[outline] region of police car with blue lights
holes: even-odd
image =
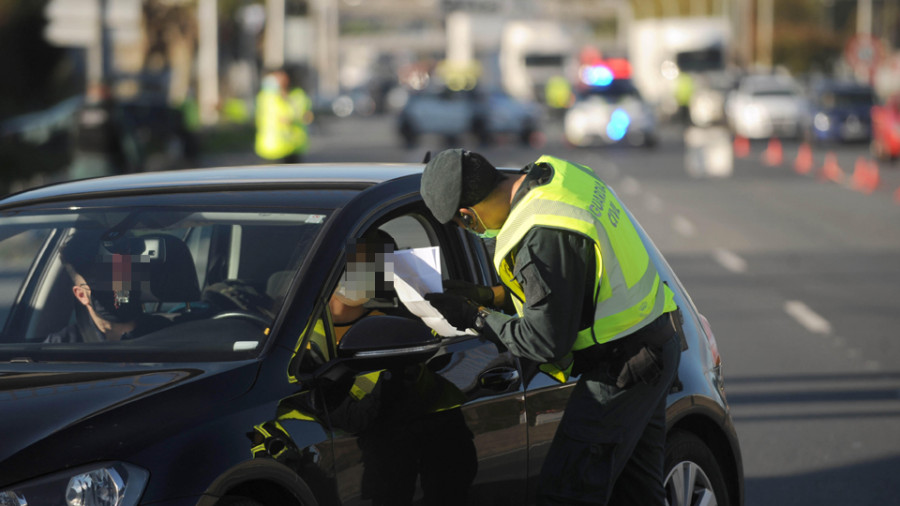
[[[626,60],[609,60],[599,63],[582,66],[579,72],[579,87],[574,105],[566,112],[564,120],[564,131],[565,139],[569,144],[580,147],[621,143],[636,146],[653,147],[657,141],[657,122],[653,110],[644,100],[630,78],[630,66]]]

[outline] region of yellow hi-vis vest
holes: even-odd
[[[305,131],[297,124],[296,115],[290,102],[278,92],[263,90],[257,95],[256,108],[256,129],[255,150],[260,157],[271,160],[278,160],[298,151],[304,152],[307,140]]]
[[[513,292],[516,310],[521,317],[526,298],[523,289],[513,275],[515,249],[533,227],[547,227],[575,232],[590,238],[594,245],[597,269],[594,291],[594,314],[593,325],[578,332],[572,352],[629,335],[663,314],[677,308],[672,291],[663,283],[638,233],[615,194],[589,168],[549,156],[543,156],[535,162],[551,165],[553,172],[549,183],[532,188],[512,210],[497,236],[494,263],[501,280]],[[567,380],[573,364],[571,352],[554,364],[542,364],[541,370],[562,382]]]

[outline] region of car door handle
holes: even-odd
[[[504,391],[518,382],[520,377],[517,369],[505,367],[493,369],[484,372],[479,378],[481,386],[488,389],[496,391]]]

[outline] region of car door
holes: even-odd
[[[525,391],[525,407],[528,444],[528,455],[526,497],[530,500],[536,496],[537,485],[541,469],[573,388],[579,377],[571,376],[566,383],[561,383],[538,370],[539,364],[525,359],[519,359],[523,387]],[[485,259],[479,263],[491,262],[495,240],[491,239],[483,241],[470,236],[467,241],[474,244],[470,247]],[[485,284],[498,285],[500,281],[494,266],[490,265],[483,273]]]
[[[439,351],[420,363],[356,371],[351,386],[330,387],[323,395],[327,421],[333,437],[334,473],[339,503],[347,505],[430,503],[453,504],[524,505],[527,468],[527,433],[525,424],[524,393],[517,358],[478,336],[466,335],[442,339]],[[485,257],[472,250],[460,231],[437,225],[421,206],[397,210],[376,225],[393,237],[399,249],[439,246],[443,278],[480,279]],[[326,304],[318,321],[320,347],[326,356],[335,352],[333,319]],[[381,313],[406,315],[402,305],[380,307]],[[370,336],[375,343],[381,336]]]

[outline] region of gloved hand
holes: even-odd
[[[644,346],[641,350],[626,362],[617,379],[616,386],[621,389],[627,389],[638,382],[642,382],[646,384],[653,385],[658,381],[661,375],[663,367],[662,360],[657,351],[648,346]]]
[[[423,296],[437,311],[441,313],[448,322],[459,330],[465,330],[471,328],[475,328],[476,321],[478,314],[478,304],[463,296],[449,293],[428,293]]]
[[[484,306],[494,306],[494,293],[491,287],[481,285],[462,280],[443,280],[443,285],[444,293],[458,295],[462,296],[473,301],[479,305]]]

